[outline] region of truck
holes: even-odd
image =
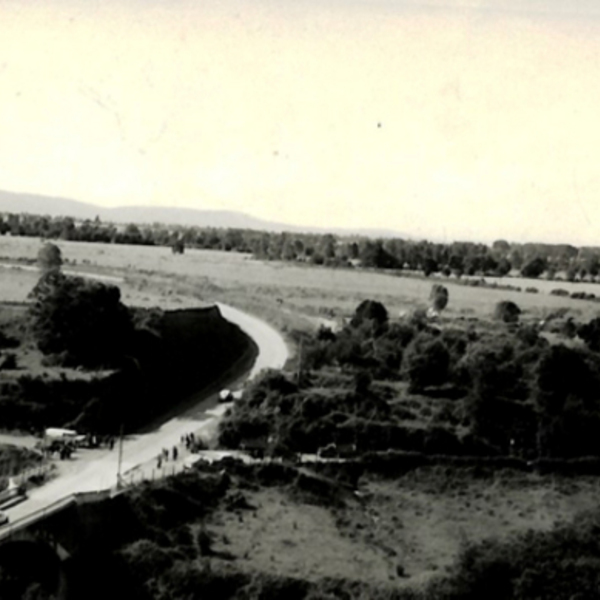
[[[75,430],[60,428],[47,428],[44,432],[44,438],[48,443],[52,443],[54,441],[69,442],[76,446],[81,445],[85,442],[87,436],[78,434]]]

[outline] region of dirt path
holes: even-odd
[[[60,464],[60,475],[56,479],[37,489],[31,491],[29,499],[7,511],[12,522],[30,515],[65,497],[76,493],[106,489],[115,486],[117,479],[119,455],[118,446],[111,450],[79,451],[71,461]],[[213,436],[224,407],[220,406],[200,415],[173,418],[154,431],[138,435],[129,436],[123,443],[121,473],[126,474],[136,469],[152,463],[163,448],[171,449],[180,444],[181,436],[190,433],[206,438]],[[258,355],[248,378],[252,378],[263,369],[268,368],[280,369],[288,359],[288,349],[281,335],[270,326],[255,317],[223,304],[218,304],[224,318],[237,325],[253,339],[258,347]]]

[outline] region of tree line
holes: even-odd
[[[505,276],[512,271],[528,278],[546,277],[553,280],[559,272],[568,280],[596,280],[600,275],[600,247],[576,247],[568,244],[510,243],[505,240],[497,240],[489,245],[471,242],[436,243],[424,240],[416,241],[397,238],[373,239],[357,236],[338,236],[330,234],[290,233],[276,233],[246,229],[187,226],[168,226],[157,223],[143,226],[134,224],[120,226],[102,221],[98,218],[78,222],[70,217],[55,217],[25,214],[4,213],[0,215],[0,234],[4,234],[76,241],[165,246],[172,248],[175,253],[183,254],[185,247],[250,253],[257,259],[306,262],[311,264],[338,267],[360,266],[366,268],[420,271],[426,276],[437,273],[447,276]]]

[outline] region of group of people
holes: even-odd
[[[167,448],[163,448],[161,452],[157,458],[157,467],[160,469],[162,466],[163,462],[167,462],[169,459],[169,451]],[[173,446],[171,453],[172,459],[173,461],[177,461],[178,457],[178,450],[177,446]]]
[[[90,448],[94,448],[107,447],[111,450],[113,450],[115,443],[115,437],[111,435],[98,436],[89,432],[86,436],[85,447]]]
[[[194,452],[203,447],[201,440],[196,438],[194,432],[182,435],[180,439],[181,444],[185,445],[186,450],[190,452]],[[175,445],[170,452],[165,447],[157,457],[157,465],[158,469],[162,468],[163,464],[169,460],[169,456],[171,456],[172,461],[177,461],[179,456],[179,448]]]
[[[185,444],[187,450],[192,451],[193,451],[196,443],[196,441],[194,433],[193,432],[191,433],[182,435],[181,438],[181,442]]]
[[[56,452],[59,454],[60,460],[66,460],[71,458],[71,456],[75,450],[75,445],[69,441],[65,443],[61,443],[55,446],[50,446],[48,452],[51,457],[54,452]]]

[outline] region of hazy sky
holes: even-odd
[[[380,227],[444,239],[525,239],[600,244],[600,12],[597,1],[579,0],[574,8],[565,0],[278,0],[0,0],[0,189],[63,196],[107,206],[147,204],[245,211],[255,216],[298,224],[343,227]]]

